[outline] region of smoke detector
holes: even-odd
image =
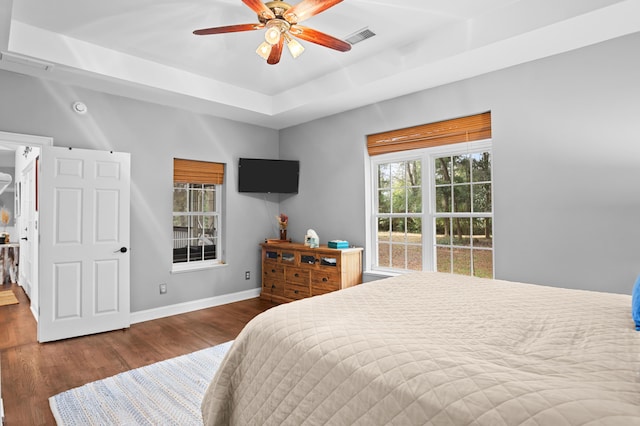
[[[86,114],[88,110],[87,106],[83,102],[77,101],[78,102],[74,102],[72,106],[73,111],[79,114]]]

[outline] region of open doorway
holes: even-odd
[[[2,284],[16,282],[22,287],[30,300],[30,309],[37,322],[39,305],[38,282],[38,196],[37,188],[38,160],[42,146],[51,146],[53,141],[49,138],[37,136],[0,132],[0,187],[4,186],[1,179],[9,180],[8,176],[12,176],[4,192],[0,194],[0,241],[0,259]]]
[[[17,195],[15,157],[16,153],[14,149],[0,145],[0,286],[10,285],[18,282],[19,250],[19,226],[17,226],[19,213],[19,203]]]

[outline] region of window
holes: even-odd
[[[461,132],[455,120],[374,136],[369,142],[373,191],[372,202],[372,231],[367,243],[371,257],[371,269],[384,271],[431,270],[484,277],[493,277],[493,222],[491,142],[480,138],[490,136],[490,112],[482,115],[463,118],[472,125]]]
[[[377,173],[377,240],[378,266],[385,268],[417,270],[422,270],[422,164],[421,160],[408,160],[377,164]]]
[[[174,159],[173,219],[173,258],[174,270],[188,269],[221,263],[220,251],[221,245],[221,223],[222,189],[224,170],[224,165],[220,163]]]
[[[438,156],[432,157],[435,173],[432,190],[435,194],[433,217],[435,221],[435,234],[436,270],[440,272],[450,272],[466,275],[472,275],[489,278],[493,276],[492,199],[491,168],[491,151],[482,151],[470,154]]]

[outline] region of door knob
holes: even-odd
[[[120,252],[122,253],[126,253],[128,251],[126,247],[121,247],[121,248],[113,252],[116,253]]]

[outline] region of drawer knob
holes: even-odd
[[[297,294],[300,292],[298,290],[294,290],[294,293]]]
[[[294,274],[295,277],[299,277],[299,274],[297,273]]]
[[[325,277],[323,277],[322,280],[323,282],[327,282],[329,280]]]
[[[271,287],[272,289],[276,288],[276,287],[273,283]]]
[[[274,273],[276,272],[275,269],[272,269],[271,272]]]

